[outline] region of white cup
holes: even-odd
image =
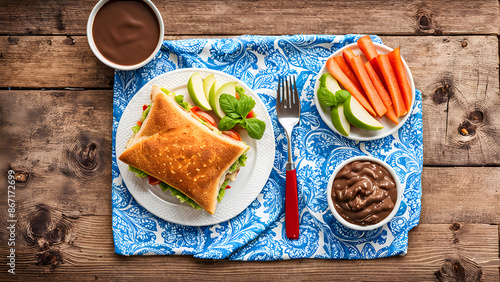
[[[380,160],[373,157],[367,156],[357,156],[346,160],[339,165],[333,172],[328,184],[327,189],[327,199],[329,207],[332,213],[337,220],[343,225],[347,227],[352,229],[364,231],[371,230],[378,228],[386,224],[393,219],[399,209],[401,203],[404,190],[400,182],[396,173],[392,167],[386,163]],[[393,178],[396,184],[397,190],[397,199],[393,209],[387,217],[381,221],[375,224],[363,226],[359,225],[349,222],[342,217],[335,208],[333,203],[332,196],[332,190],[333,182],[338,172],[346,165],[355,161],[369,161],[378,164],[387,169]]]
[[[95,17],[100,8],[106,3],[111,0],[100,0],[94,7],[89,17],[87,25],[87,36],[90,47],[93,52],[98,59],[106,65],[115,69],[122,70],[134,70],[139,68],[143,66],[152,60],[161,48],[164,38],[164,24],[160,13],[156,6],[149,0],[141,0],[152,8],[157,18],[159,25],[160,34],[159,39],[157,45],[155,49],[147,59],[137,64],[133,65],[123,65],[117,64],[105,58],[99,51],[94,42],[93,37],[92,30]]]

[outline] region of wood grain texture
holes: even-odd
[[[0,91],[0,131],[2,136],[0,140],[0,168],[2,181],[6,176],[7,169],[13,169],[17,172],[26,174],[26,180],[17,184],[19,200],[24,207],[32,207],[44,203],[64,208],[64,212],[98,215],[111,214],[109,191],[111,183],[111,137],[112,115],[112,91],[7,91]],[[6,211],[2,209],[0,217],[4,216]],[[6,186],[1,185],[1,190],[5,192]],[[2,206],[7,204],[2,200]]]
[[[499,30],[499,2],[494,0],[482,1],[453,0],[441,1],[350,1],[346,0],[340,1],[319,0],[309,1],[260,1],[245,0],[237,1],[171,0],[173,1],[154,1],[162,15],[166,27],[165,35],[191,35],[282,34],[302,33],[339,34],[353,33],[405,35],[433,34],[437,35],[456,34],[497,34]],[[73,1],[69,0],[59,1],[35,1],[23,0],[17,1],[1,0],[0,7],[5,7],[0,10],[0,33],[5,35],[40,34],[85,35],[87,19],[97,0]]]
[[[111,223],[111,147],[113,70],[98,61],[87,46],[86,22],[92,8],[98,0],[18,1],[0,0],[0,88],[45,89],[87,88],[83,91],[51,90],[0,90],[0,194],[6,195],[7,169],[16,171],[16,215],[19,220],[16,231],[16,275],[6,275],[7,231],[7,201],[0,200],[0,266],[0,280],[159,280],[219,280],[242,281],[269,280],[472,281],[499,281],[500,187],[500,116],[499,55],[500,13],[498,0],[472,1],[430,1],[315,0],[311,1],[193,0],[154,1],[160,10],[166,25],[166,40],[193,38],[231,37],[243,34],[279,35],[284,34],[379,34],[386,45],[393,47],[401,46],[402,53],[412,71],[417,88],[423,93],[424,156],[422,208],[420,224],[410,232],[408,256],[374,260],[303,260],[263,262],[242,262],[196,259],[184,256],[123,257],[114,254]]]
[[[298,279],[313,279],[396,280],[409,276],[421,281],[439,277],[444,280],[452,277],[480,277],[488,281],[498,279],[498,216],[500,192],[497,184],[500,179],[500,168],[482,167],[469,168],[425,167],[422,176],[423,190],[421,224],[410,233],[408,256],[369,261],[301,260],[281,262],[256,262],[250,263],[193,259],[189,257],[122,257],[113,254],[111,223],[111,130],[112,90],[58,91],[22,90],[16,91],[2,90],[0,96],[0,130],[7,139],[1,138],[0,165],[0,183],[6,183],[6,172],[9,168],[26,175],[24,179],[16,183],[18,207],[17,216],[20,220],[18,224],[17,268],[23,279],[69,279],[77,275],[82,279],[121,279],[170,277],[196,279],[231,280]],[[0,229],[0,253],[6,253],[6,221],[1,221]],[[0,201],[0,218],[6,218],[6,201]],[[352,268],[364,269],[353,275]],[[0,193],[6,194],[5,188],[1,185]],[[6,266],[1,265],[0,272],[6,271]]]
[[[424,165],[446,166],[453,165],[459,166],[500,165],[500,129],[500,114],[497,110],[500,104],[499,79],[498,38],[491,36],[457,36],[455,37],[427,37],[423,38],[407,37],[383,37],[383,42],[389,46],[401,46],[401,51],[411,70],[415,81],[416,88],[422,91],[423,102]]]
[[[0,77],[5,78],[0,81],[0,87],[51,88],[77,87],[96,88],[111,88],[114,71],[99,61],[91,51],[86,37],[46,36],[0,36]]]
[[[423,189],[421,218],[419,219],[424,223],[448,223],[459,222],[500,224],[500,168],[494,167],[424,167],[422,177],[422,185]]]
[[[439,277],[455,277],[457,280],[464,277],[476,277],[488,281],[498,281],[499,277],[498,239],[497,226],[482,224],[421,224],[410,232],[409,250],[407,256],[373,260],[322,260],[304,259],[288,261],[258,262],[242,262],[223,260],[204,260],[181,256],[136,256],[126,257],[114,255],[111,228],[111,220],[109,216],[92,216],[66,217],[59,209],[44,205],[30,208],[22,212],[27,221],[19,226],[19,237],[18,241],[16,270],[20,275],[13,277],[31,280],[46,279],[70,280],[76,277],[83,280],[183,279],[209,281],[229,280],[234,281],[287,280],[344,280],[398,281],[402,279],[414,281],[429,281]],[[0,247],[1,254],[7,251],[3,243]],[[0,267],[1,273],[7,270],[3,263]]]
[[[424,149],[424,165],[455,165],[460,166],[500,165],[500,131],[497,127],[500,123],[500,114],[496,109],[500,103],[499,82],[498,39],[494,36],[402,37],[381,37],[387,46],[401,46],[403,55],[412,71],[417,89],[423,92],[423,110],[424,140],[428,140]],[[0,76],[7,78],[0,81],[0,87],[16,87],[51,88],[74,87],[105,88],[112,87],[113,71],[97,60],[93,55],[86,41],[86,37],[73,37],[35,36],[29,37],[1,36],[0,41],[0,61],[4,67],[0,69]],[[185,37],[172,37],[168,39],[187,38]]]
[[[95,215],[109,215],[110,211],[111,156],[112,90],[58,91],[16,91],[2,90],[0,95],[0,132],[4,132],[4,138],[0,139],[0,146],[6,149],[0,150],[0,168],[4,171],[11,168],[18,172],[28,173],[28,181],[19,184],[23,189],[18,193],[28,207],[43,204],[60,208],[67,212],[76,212]],[[447,223],[457,222],[500,224],[500,185],[500,168],[494,167],[455,168],[450,167],[424,167],[422,178],[423,193],[421,223]],[[433,140],[427,139],[424,148]],[[44,194],[42,198],[36,197],[40,193]],[[444,209],[448,212],[437,212]]]

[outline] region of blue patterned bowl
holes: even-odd
[[[399,209],[402,200],[402,196],[404,192],[404,188],[401,184],[397,175],[393,168],[385,162],[370,156],[356,156],[358,157],[353,157],[346,160],[336,167],[330,178],[327,188],[327,199],[329,207],[332,213],[338,222],[347,227],[351,229],[359,230],[364,231],[376,229],[383,226],[391,221],[394,217]],[[354,224],[347,221],[339,214],[335,208],[331,197],[332,195],[332,190],[333,182],[338,172],[346,165],[355,161],[369,161],[378,164],[387,169],[393,178],[396,184],[397,190],[397,199],[394,207],[391,213],[384,219],[376,224],[364,226]]]

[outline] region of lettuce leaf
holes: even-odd
[[[187,203],[197,210],[202,209],[202,207],[200,206],[195,202],[184,194],[178,190],[167,184],[163,182],[160,182],[159,186],[164,192],[169,191],[171,192],[171,195],[177,197],[180,201],[181,203],[185,202]]]
[[[231,165],[228,172],[231,173],[246,165],[246,162],[248,158],[246,154],[247,153],[244,153]]]
[[[235,89],[239,96],[241,97],[243,93],[244,96],[245,94],[245,90],[240,86],[236,86]]]
[[[248,158],[246,153],[242,154],[239,158],[238,161],[240,164],[240,165],[244,167],[246,164],[246,162]]]
[[[136,133],[140,130],[141,126],[137,125],[136,125],[132,127],[133,132]]]
[[[165,88],[162,87],[160,88],[165,94],[170,95],[174,95],[175,101],[183,108],[187,111],[188,111],[191,109],[191,105],[186,101],[184,100],[184,96],[182,95],[177,95],[173,92],[172,92]]]
[[[182,95],[175,95],[175,97],[174,97],[176,102],[187,111],[189,111],[191,107],[189,103],[184,100],[184,96]]]
[[[228,184],[229,180],[227,178],[221,187],[219,191],[219,193],[217,198],[218,202],[221,202],[225,194],[226,188]]]
[[[165,88],[161,87],[160,90],[161,88],[161,92],[162,90],[165,94],[170,95],[171,95],[172,92]]]
[[[163,192],[170,191],[171,195],[177,197],[180,201],[181,203],[185,202],[187,203],[197,210],[202,209],[202,207],[200,206],[194,201],[178,190],[167,184],[163,182],[162,181],[159,185]],[[225,189],[228,184],[229,180],[226,180],[221,187],[217,198],[218,202],[221,202],[225,194]]]
[[[141,118],[141,122],[145,120],[147,116],[148,115],[151,108],[151,104],[146,108],[147,109],[143,111]]]
[[[131,171],[135,173],[137,177],[147,177],[148,175],[148,174],[136,168],[129,165],[129,171]]]

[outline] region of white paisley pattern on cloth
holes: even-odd
[[[368,142],[356,142],[340,136],[329,129],[320,118],[314,102],[314,83],[319,70],[332,53],[345,45],[355,42],[361,35],[334,36],[330,35],[258,36],[249,35],[228,39],[204,39],[165,41],[155,59],[137,71],[116,71],[114,83],[112,181],[112,222],[115,252],[122,255],[165,254],[192,255],[200,258],[244,260],[276,260],[302,258],[365,259],[384,257],[407,253],[408,231],[419,223],[421,205],[421,177],[423,162],[421,93],[417,90],[415,105],[407,122],[394,134],[382,139]],[[192,67],[213,69],[228,73],[242,80],[257,93],[267,107],[276,138],[276,153],[272,172],[262,192],[245,211],[227,222],[211,226],[197,227],[182,226],[168,222],[154,216],[136,202],[128,191],[120,176],[116,161],[115,139],[118,122],[129,101],[141,87],[154,77],[172,70]],[[360,155],[370,155],[385,161],[394,168],[405,188],[403,200],[396,217],[387,225],[376,230],[364,232],[349,229],[338,223],[329,210],[326,198],[326,185],[334,168],[347,158]],[[278,76],[293,74],[297,76],[297,87],[300,93],[302,109],[300,124],[293,131],[293,155],[297,165],[299,192],[300,226],[300,240],[291,241],[286,238],[284,227],[284,207],[286,140],[283,129],[277,122],[275,107]],[[371,36],[374,42],[382,43],[379,37]]]

